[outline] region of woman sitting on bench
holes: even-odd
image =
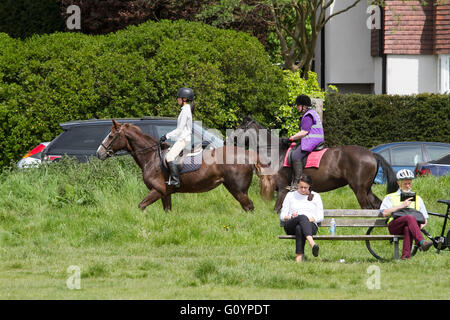
[[[296,236],[296,262],[302,262],[304,255],[304,247],[307,240],[312,248],[312,255],[317,257],[319,252],[319,247],[314,241],[312,236],[316,234],[318,229],[317,223],[321,222],[324,217],[323,206],[321,198],[319,194],[310,190],[311,188],[311,177],[307,175],[302,174],[296,191],[289,192],[286,196],[283,203],[281,211],[280,218],[284,227],[286,234]]]

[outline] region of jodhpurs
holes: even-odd
[[[166,157],[166,162],[171,162],[175,160],[179,155],[184,148],[188,145],[188,141],[183,139],[175,142],[175,143],[171,148],[167,154]]]

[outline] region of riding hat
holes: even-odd
[[[396,175],[397,180],[410,180],[414,179],[414,175],[412,171],[408,169],[402,169],[398,171]]]
[[[194,99],[194,91],[190,88],[183,87],[178,90],[177,97],[180,98],[185,98],[189,101],[193,101]]]
[[[302,94],[298,96],[297,97],[295,101],[296,106],[300,105],[304,105],[310,107],[312,106],[311,99],[306,95]]]

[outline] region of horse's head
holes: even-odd
[[[253,119],[251,115],[248,115],[244,117],[242,123],[235,129],[241,129],[245,131],[246,131],[251,128],[253,128],[258,129],[262,127],[255,119]]]
[[[129,147],[127,139],[126,139],[124,130],[127,124],[122,125],[116,121],[112,120],[113,124],[112,125],[112,129],[104,139],[101,144],[97,150],[97,156],[100,160],[104,160],[108,157],[110,157],[116,153],[117,151],[125,149],[129,151]]]

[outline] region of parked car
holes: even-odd
[[[439,159],[427,162],[420,163],[416,165],[415,172],[416,177],[424,176],[426,175],[443,176],[449,174],[450,174],[450,153]]]
[[[80,162],[84,162],[88,161],[89,157],[96,156],[96,152],[106,135],[111,131],[112,123],[112,119],[92,119],[94,120],[73,121],[59,124],[64,131],[52,141],[43,152],[42,157],[42,161],[56,161],[65,155],[76,158]],[[115,119],[120,123],[130,123],[139,126],[146,134],[150,135],[159,140],[161,136],[177,127],[177,118],[149,117],[142,118],[122,119]],[[221,135],[201,126],[197,122],[193,122],[193,128],[194,136],[193,141],[209,145],[216,148],[224,145]],[[121,155],[128,154],[128,152],[122,151],[116,154]],[[174,142],[168,140],[169,145]]]
[[[41,143],[31,150],[25,155],[24,155],[22,159],[18,161],[17,166],[20,169],[32,167],[38,167],[41,163],[41,155],[43,150],[48,146],[50,142],[43,142]]]
[[[415,168],[418,163],[432,161],[440,158],[450,152],[450,144],[446,143],[432,142],[423,142],[417,141],[415,142],[396,142],[384,144],[371,148],[370,150],[383,156],[392,167],[395,173],[405,168],[414,172]],[[375,181],[377,183],[385,183],[385,179],[383,179],[383,173],[381,168],[379,168]]]

